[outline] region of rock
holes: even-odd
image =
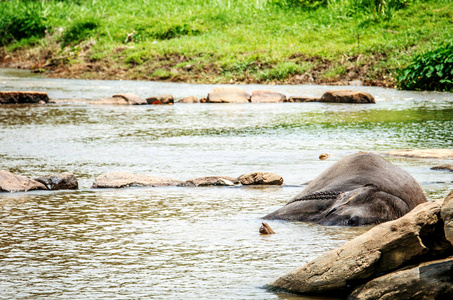
[[[284,180],[283,179],[280,175],[275,174],[266,172],[256,172],[244,175],[243,175],[238,178],[242,185],[282,185]]]
[[[48,190],[55,190],[74,189],[78,189],[78,182],[76,177],[71,173],[62,173],[64,174],[48,176],[36,178],[34,180],[38,181],[46,186]]]
[[[200,102],[197,98],[193,96],[188,96],[190,97],[186,97],[181,99],[176,103],[200,103]]]
[[[207,99],[207,103],[248,103],[250,100],[250,94],[238,87],[232,86],[228,86],[224,87],[215,88],[210,94],[209,92]]]
[[[320,98],[304,97],[296,96],[292,96],[285,101],[283,102],[319,102]]]
[[[388,274],[377,278],[367,283],[353,291],[348,299],[352,299],[363,300],[367,299],[371,300],[378,299],[453,299],[453,257],[447,257],[449,258],[423,263],[417,266]]]
[[[208,176],[206,177],[200,177],[188,180],[180,184],[180,186],[190,187],[207,186],[228,186],[232,185],[239,184],[239,180],[237,178],[226,176]]]
[[[29,178],[22,176],[16,175],[8,171],[0,170],[0,192],[22,192],[32,190],[47,190],[46,186],[39,182]]]
[[[253,103],[278,103],[283,102],[286,100],[286,96],[283,94],[270,91],[258,90],[252,92],[251,101]]]
[[[49,103],[49,98],[46,92],[39,92],[27,91],[23,92],[15,91],[7,91],[3,92],[0,92],[0,104],[26,104]]]
[[[265,235],[271,234],[275,234],[275,233],[272,229],[268,224],[263,222],[262,225],[259,230],[260,234]]]
[[[319,102],[340,103],[376,103],[374,97],[368,93],[356,91],[344,90],[337,91],[328,91],[324,93]]]
[[[162,96],[154,97],[150,97],[146,98],[146,100],[148,104],[159,105],[161,104],[166,105],[172,105],[174,102],[174,97],[171,95],[164,95]]]
[[[416,260],[427,259],[432,259],[451,250],[451,246],[445,238],[443,230],[443,223],[440,217],[441,201],[427,202],[419,205],[410,212],[399,219],[381,224],[376,226],[364,234],[346,243],[341,247],[324,254],[305,265],[290,272],[270,284],[271,287],[295,293],[324,295],[329,294],[339,294],[344,292],[349,288],[357,285],[410,264]]]
[[[108,98],[101,99],[94,102],[92,103],[97,104],[118,105],[143,105],[147,104],[147,101],[134,94],[126,93],[128,94],[123,94],[113,95],[112,97]]]
[[[219,178],[215,183],[214,185],[217,186],[234,186],[235,184],[234,182],[223,178]]]
[[[453,158],[453,149],[421,149],[419,150],[398,150],[382,152],[382,154],[393,156],[397,156],[415,158],[438,158],[440,159]]]
[[[199,99],[199,102],[202,103],[207,103],[207,98],[205,97],[203,97]]]
[[[135,186],[178,186],[182,182],[173,178],[159,177],[147,175],[136,174],[125,172],[113,172],[109,173],[103,174],[97,177],[91,188],[119,188]]]
[[[444,222],[444,226],[445,236],[448,241],[453,245],[453,189],[449,194],[444,200],[443,205],[442,203],[441,215]]]
[[[431,170],[445,170],[452,171],[453,173],[453,164],[444,164],[446,165],[442,165],[436,166],[431,168]]]

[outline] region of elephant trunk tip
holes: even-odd
[[[275,233],[272,229],[268,224],[263,222],[261,227],[259,229],[260,234],[265,235],[271,234],[275,234]]]

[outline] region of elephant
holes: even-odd
[[[264,219],[270,219],[313,222],[324,225],[345,226],[360,226],[377,224],[399,218],[419,204],[426,202],[427,198],[418,182],[407,172],[389,162],[380,156],[369,152],[360,152],[343,158],[330,167],[309,183],[307,187],[281,208],[265,216]]]

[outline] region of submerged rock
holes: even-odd
[[[35,180],[22,176],[16,175],[8,171],[0,170],[0,192],[22,192],[32,190],[47,190],[46,186],[39,182]]]
[[[206,103],[249,103],[251,95],[239,87],[231,86],[222,87],[216,88],[210,93],[208,95]]]
[[[239,180],[236,178],[228,176],[207,176],[205,177],[200,177],[188,180],[180,184],[180,186],[188,187],[209,186],[231,186],[237,184],[239,184]]]
[[[446,165],[442,165],[436,166],[431,168],[431,170],[443,170],[452,171],[453,173],[453,164],[444,164]]]
[[[0,104],[31,104],[44,103],[48,103],[50,100],[46,92],[39,92],[27,91],[23,92],[15,91],[7,91],[3,92],[0,92]]]
[[[252,173],[243,175],[238,178],[242,185],[282,185],[284,180],[283,179],[280,175],[275,174],[267,172],[256,172]]]
[[[136,186],[176,186],[182,183],[180,181],[172,178],[152,176],[150,175],[135,174],[126,172],[113,172],[111,173],[106,173],[101,175],[96,178],[94,184],[93,182],[92,188],[120,188]]]
[[[146,98],[147,103],[149,104],[156,105],[161,105],[159,104],[166,105],[172,105],[174,102],[174,97],[171,95],[161,95],[163,96],[151,97]]]
[[[176,102],[179,103],[200,103],[200,100],[193,96],[188,96],[190,97],[185,97],[181,99],[178,101]]]
[[[382,152],[383,154],[391,156],[397,156],[415,158],[438,158],[440,159],[453,158],[453,149],[422,149],[410,150],[406,149],[408,150],[398,150]]]
[[[363,92],[346,90],[340,90],[338,91],[328,91],[324,93],[319,102],[342,103],[358,103],[362,104],[367,103],[376,103],[374,98],[371,94]]]
[[[37,178],[33,179],[43,184],[50,190],[76,189],[78,189],[78,182],[76,177],[71,173],[62,173],[64,174],[47,176]]]
[[[127,94],[123,94],[113,95],[112,97],[100,99],[92,103],[96,104],[117,105],[144,105],[149,103],[145,100],[134,94],[128,93]]]
[[[283,102],[286,100],[286,96],[283,94],[271,91],[257,90],[252,92],[251,99],[250,101],[253,103],[278,103]]]
[[[307,97],[297,96],[291,96],[285,101],[283,102],[319,102],[320,98]]]

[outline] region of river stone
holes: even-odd
[[[374,97],[368,93],[356,91],[344,90],[337,91],[328,91],[323,94],[319,102],[342,103],[376,103]]]
[[[16,175],[8,171],[0,170],[0,192],[20,192],[32,190],[47,190],[46,186],[39,182],[35,180],[22,176]]]
[[[149,104],[160,105],[158,104],[168,105],[172,105],[174,102],[174,97],[171,95],[161,95],[163,96],[151,97],[146,98],[147,103]]]
[[[257,90],[252,92],[251,98],[251,102],[254,103],[278,103],[283,102],[286,100],[286,96],[283,94],[271,91]]]
[[[24,104],[49,103],[49,98],[47,93],[43,92],[23,91],[25,92],[13,91],[6,91],[4,92],[0,92],[0,104]]]
[[[353,291],[348,299],[366,300],[383,299],[453,299],[453,257],[449,257],[445,259],[426,262],[414,267],[401,270],[379,277],[367,283]]]
[[[134,94],[126,93],[128,94],[123,94],[113,95],[112,97],[100,99],[92,103],[97,104],[118,105],[143,105],[147,104],[147,101]]]
[[[228,176],[207,176],[205,177],[200,177],[188,180],[180,184],[180,186],[191,187],[205,186],[209,186],[232,185],[239,184],[239,180],[236,178]]]
[[[209,93],[207,99],[207,103],[248,103],[250,99],[250,94],[238,87],[232,86],[227,86],[223,87],[219,87],[214,89],[213,91]]]
[[[432,170],[445,170],[452,171],[453,173],[453,164],[445,164],[443,165],[435,166],[430,169]]]
[[[238,178],[242,185],[282,185],[284,180],[283,179],[280,175],[275,174],[267,172],[256,172],[252,173],[243,175]]]
[[[147,175],[136,174],[125,172],[114,172],[110,173],[106,173],[101,175],[96,178],[94,184],[93,182],[92,188],[119,188],[135,186],[176,186],[182,183],[181,181],[171,178],[163,177],[159,177]]]
[[[444,226],[445,236],[448,241],[453,245],[453,189],[447,196],[444,200],[443,204],[442,205],[441,215],[444,222]]]
[[[416,259],[436,256],[451,249],[451,245],[445,240],[443,229],[443,223],[440,217],[440,213],[442,201],[437,201],[420,204],[407,214],[399,219],[380,224],[356,238],[347,242],[341,247],[326,253],[322,255],[303,266],[292,271],[269,284],[270,287],[281,289],[291,292],[305,294],[324,294],[341,293],[351,286],[368,281],[376,277],[394,270],[408,264]]]
[[[425,149],[411,150],[405,149],[407,150],[398,150],[382,152],[382,154],[388,155],[391,156],[397,156],[415,158],[429,158],[446,159],[453,158],[453,149]]]
[[[177,103],[200,103],[200,102],[197,98],[193,96],[188,96],[190,97],[185,97],[179,100]]]
[[[33,179],[45,185],[49,190],[78,189],[78,182],[76,177],[71,173],[63,173],[63,174],[47,176],[37,178]]]
[[[283,102],[319,102],[320,98],[305,97],[295,96],[291,96],[285,101]]]

